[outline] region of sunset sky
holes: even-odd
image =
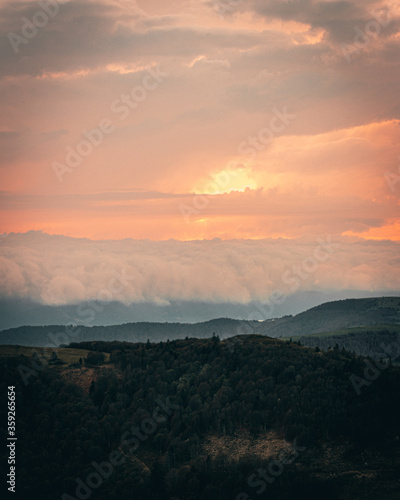
[[[94,298],[108,277],[100,272],[109,261],[141,275],[141,285],[117,300],[163,303],[177,299],[236,302],[267,299],[275,288],[291,293],[293,289],[279,287],[284,271],[314,255],[319,239],[328,237],[341,247],[313,270],[313,281],[301,278],[301,289],[342,290],[400,290],[400,246],[400,5],[396,2],[361,0],[334,1],[324,0],[213,0],[17,1],[2,1],[0,8],[0,178],[1,242],[1,297],[26,297],[48,304],[69,303]],[[192,285],[199,273],[211,280]],[[201,243],[205,253],[196,258]],[[215,265],[222,275],[217,280]]]

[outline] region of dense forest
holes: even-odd
[[[23,382],[20,366],[30,366],[27,356],[3,357],[0,364],[2,394],[7,395],[7,385],[16,385],[17,415],[17,492],[13,498],[34,499],[110,499],[198,500],[299,499],[398,499],[400,494],[398,471],[400,452],[400,370],[387,361],[378,364],[336,348],[325,352],[262,336],[250,335],[221,341],[218,336],[207,339],[187,339],[156,343],[88,342],[70,346],[91,351],[85,359],[70,366],[55,362],[40,370],[33,370]],[[5,436],[6,407],[3,403],[0,414],[0,425]],[[1,456],[2,478],[6,473],[6,457]]]
[[[356,331],[360,329],[350,329],[344,334],[320,335],[304,336],[298,339],[302,344],[313,348],[317,347],[323,350],[328,350],[335,347],[363,356],[368,356],[375,359],[384,359],[390,357],[394,364],[400,364],[400,343],[398,342],[400,329],[396,328],[396,332],[382,326],[374,330],[370,330],[367,326],[364,331]]]

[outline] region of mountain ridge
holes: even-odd
[[[374,298],[347,299],[325,303],[293,316],[287,316],[263,321],[255,320],[240,320],[228,318],[218,318],[197,323],[140,322],[106,326],[89,326],[79,325],[75,327],[69,325],[25,326],[0,331],[0,344],[15,345],[27,345],[35,347],[55,347],[72,342],[79,342],[92,340],[111,341],[145,342],[149,341],[156,342],[190,337],[197,338],[208,338],[214,334],[224,339],[238,335],[255,333],[275,338],[309,336],[314,334],[331,332],[339,329],[386,324],[400,324],[400,297],[378,297]]]

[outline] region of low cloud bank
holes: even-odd
[[[267,301],[273,296],[287,296],[307,290],[329,292],[348,290],[390,292],[398,290],[400,281],[400,243],[386,241],[368,241],[351,238],[334,238],[326,234],[317,239],[275,240],[252,240],[158,241],[140,240],[96,241],[44,234],[40,232],[30,232],[23,234],[11,234],[0,239],[0,298],[22,298],[48,305],[76,304],[87,301],[109,302],[116,301],[126,304],[149,303],[166,306],[175,301],[201,301],[207,303],[232,303],[247,304],[253,301]]]

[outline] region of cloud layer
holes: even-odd
[[[162,306],[178,301],[194,301],[208,303],[234,303],[247,304],[253,301],[275,300],[279,304],[289,295],[306,290],[330,292],[345,290],[392,292],[399,290],[400,274],[399,244],[387,241],[362,241],[352,238],[333,239],[327,234],[317,240],[260,240],[226,241],[220,240],[181,242],[173,240],[158,242],[146,240],[94,241],[31,232],[24,234],[12,234],[0,240],[0,297],[29,299],[44,304],[54,305],[71,304],[86,301],[136,303],[151,303]]]

